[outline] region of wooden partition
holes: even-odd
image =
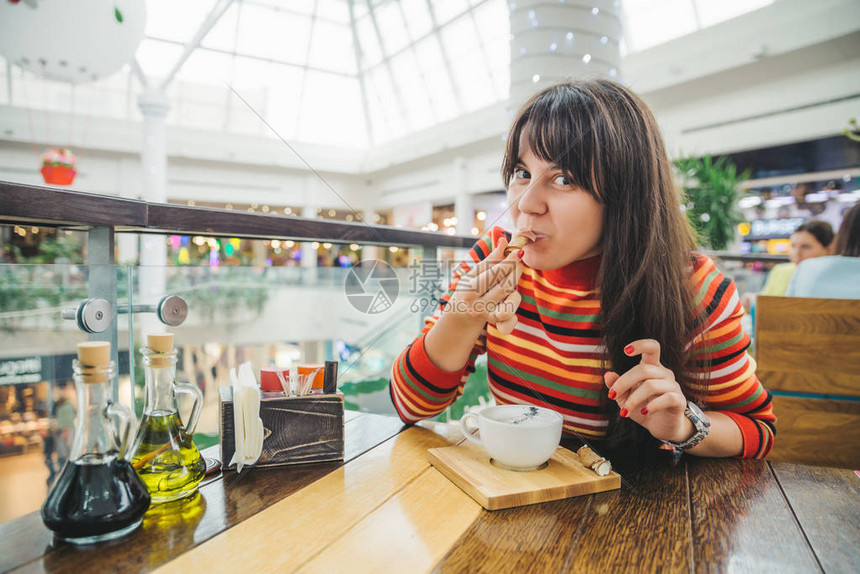
[[[760,296],[757,303],[756,320],[756,355],[759,377],[765,386],[774,393],[774,407],[778,420],[775,446],[770,456],[772,460],[860,469],[860,300],[847,300]]]

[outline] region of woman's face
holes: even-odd
[[[827,248],[817,241],[814,235],[807,231],[799,231],[794,233],[790,237],[790,259],[793,263],[797,264],[807,259],[828,255]]]
[[[602,249],[603,207],[588,191],[570,184],[561,167],[536,157],[526,142],[522,137],[518,162],[508,187],[507,195],[515,230],[529,229],[537,238],[524,248],[523,261],[532,268],[543,270],[558,269],[578,260],[589,258],[600,253]]]

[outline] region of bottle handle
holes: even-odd
[[[183,427],[183,432],[192,437],[195,431],[203,405],[203,395],[201,390],[196,385],[185,382],[174,382],[174,392],[181,394],[188,394],[192,396],[194,400],[188,422]]]
[[[104,413],[106,417],[114,417],[119,420],[121,427],[120,434],[114,433],[115,439],[119,444],[119,459],[126,459],[127,451],[129,444],[128,440],[132,421],[132,417],[130,409],[121,403],[116,403],[112,401],[108,401]]]

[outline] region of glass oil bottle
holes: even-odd
[[[75,544],[87,544],[118,538],[137,529],[150,505],[150,496],[145,486],[124,457],[132,414],[128,408],[111,400],[112,393],[111,384],[115,373],[114,364],[110,360],[110,344],[106,342],[79,343],[77,350],[78,358],[73,364],[78,406],[75,433],[69,459],[49,493],[41,509],[42,521],[59,538]],[[110,417],[117,417],[123,425],[123,431],[117,435]]]
[[[205,474],[205,462],[192,439],[203,402],[202,393],[196,385],[175,381],[177,356],[173,346],[173,334],[150,334],[147,339],[147,346],[142,350],[145,373],[145,386],[146,392],[143,415],[134,443],[132,466],[146,485],[154,504],[177,500],[194,494]],[[183,393],[193,396],[193,403],[188,421],[184,426],[179,415],[176,395]]]

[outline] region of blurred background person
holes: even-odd
[[[766,281],[759,294],[769,296],[784,296],[798,264],[808,259],[830,255],[835,235],[832,227],[829,222],[818,220],[809,220],[797,227],[790,237],[789,263],[781,263],[774,266],[769,273]],[[742,298],[742,304],[747,312],[754,313],[756,295],[752,293],[745,293]]]
[[[76,412],[75,406],[68,396],[68,382],[62,382],[59,386],[56,400],[54,404],[52,428],[56,429],[55,432],[54,449],[57,455],[56,466],[56,472],[60,472],[68,459],[72,442],[74,438],[74,428]]]
[[[57,430],[55,420],[51,420],[48,427],[41,433],[42,439],[43,454],[45,466],[47,467],[49,474],[46,481],[49,488],[52,484],[58,472],[57,463],[54,456],[56,450],[55,446],[56,444],[55,437]]]
[[[845,213],[835,243],[835,255],[809,259],[799,264],[786,291],[785,296],[851,299],[860,299],[860,202]]]

